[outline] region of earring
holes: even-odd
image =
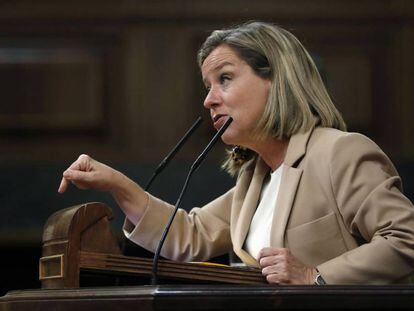
[[[237,165],[241,165],[249,159],[249,157],[250,153],[248,149],[240,146],[234,146],[231,153],[231,158],[234,162]]]

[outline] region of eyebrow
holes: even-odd
[[[212,72],[217,71],[221,69],[227,65],[234,66],[235,66],[235,64],[231,62],[227,61],[224,62],[212,68],[209,72]],[[204,78],[202,79],[204,84],[205,84],[208,82],[204,79],[206,78]]]

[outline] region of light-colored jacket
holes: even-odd
[[[414,209],[412,204],[401,192],[401,180],[390,160],[377,145],[363,135],[343,132],[335,129],[317,127],[305,133],[295,135],[291,137],[285,159],[282,177],[271,230],[270,247],[288,247],[293,255],[306,265],[317,268],[328,284],[378,284],[411,282],[414,271]],[[163,257],[184,261],[205,260],[226,253],[232,248],[242,261],[251,266],[258,266],[257,261],[246,252],[243,247],[251,221],[257,207],[263,181],[270,169],[259,157],[242,167],[235,187],[202,208],[195,208],[188,214],[183,210],[178,211],[162,252]],[[124,226],[125,234],[133,241],[150,250],[155,250],[173,207],[151,195],[144,216],[135,228],[127,219]]]

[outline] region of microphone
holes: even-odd
[[[195,131],[200,125],[203,121],[201,117],[198,117],[191,127],[184,135],[181,139],[174,147],[167,156],[163,159],[155,170],[153,174],[148,181],[144,189],[146,191],[148,191],[156,177],[161,173],[178,152],[188,139]],[[127,242],[130,240],[125,239],[122,246],[122,253],[125,254],[130,251],[132,243]],[[116,285],[120,285],[120,280],[118,277],[116,280]]]
[[[164,170],[164,169],[176,154],[181,148],[187,140],[200,125],[202,121],[202,117],[198,117],[194,124],[191,127],[185,134],[177,144],[165,158],[161,161],[159,165],[155,170],[153,174],[147,183],[144,189],[145,191],[149,190],[150,187],[156,176]]]
[[[182,199],[187,188],[191,177],[194,172],[198,169],[205,158],[207,154],[228,127],[233,120],[230,116],[214,136],[211,140],[207,146],[195,161],[192,165],[190,169],[186,179],[184,185],[178,198],[172,214],[171,215],[166,227],[165,228],[160,240],[153,259],[152,274],[151,285],[157,285],[158,281],[157,273],[158,271],[158,264],[160,253],[165,241],[174,218],[179,207]]]

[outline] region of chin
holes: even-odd
[[[222,141],[226,144],[229,145],[233,145],[235,144],[233,139],[232,139],[231,135],[229,135],[225,132],[221,137]]]
[[[230,131],[229,132],[225,131],[221,137],[222,141],[227,145],[240,145],[240,139],[238,139],[232,134],[235,134]]]

